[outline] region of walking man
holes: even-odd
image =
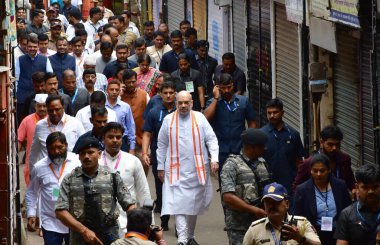
[[[213,196],[213,190],[210,176],[210,172],[215,173],[218,169],[218,144],[217,139],[209,123],[202,113],[198,112],[192,110],[193,101],[189,92],[185,91],[178,92],[176,100],[177,111],[166,116],[164,120],[158,136],[158,147],[157,152],[158,168],[158,175],[163,183],[163,201],[161,215],[175,215],[178,240],[179,245],[189,244],[191,245],[198,244],[194,238],[194,234],[197,216],[205,212],[210,204]],[[208,160],[208,151],[211,156],[211,164]]]

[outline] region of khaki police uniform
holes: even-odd
[[[252,224],[246,233],[244,237],[243,245],[275,244],[279,244],[281,232],[277,229],[272,226],[267,217],[256,221],[252,223]],[[294,220],[297,224],[297,228],[299,229],[301,235],[307,239],[311,240],[315,242],[320,242],[319,238],[316,231],[311,224],[305,217],[299,216],[294,216]],[[299,244],[296,240],[290,240],[288,241],[282,241],[282,245],[294,245]],[[292,218],[288,215],[288,221]]]

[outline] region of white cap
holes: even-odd
[[[48,96],[48,94],[36,94],[35,97],[35,101],[38,103],[45,103]]]
[[[88,65],[92,65],[92,66],[96,65],[96,59],[95,59],[90,56],[89,56],[85,59],[84,64]]]

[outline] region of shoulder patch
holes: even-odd
[[[253,222],[252,223],[250,227],[253,227],[257,225],[265,222],[266,218],[262,218]]]

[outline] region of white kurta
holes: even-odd
[[[148,183],[142,164],[138,158],[131,154],[121,151],[116,156],[112,157],[105,151],[101,155],[101,159],[99,159],[99,164],[103,166],[106,165],[110,168],[112,172],[118,171],[123,181],[127,186],[130,193],[137,200],[137,205],[141,207],[143,204],[145,199],[151,199],[151,196]],[[126,233],[125,227],[127,226],[127,217],[126,212],[124,212],[119,204],[120,215],[118,219],[120,229]],[[119,163],[117,167],[116,166],[120,153],[121,157]],[[104,156],[106,157],[106,161],[104,161]]]
[[[212,162],[218,162],[218,152],[219,150],[217,138],[212,128],[207,120],[202,113],[193,111],[199,125],[202,148],[206,174],[206,182],[204,186],[200,184],[195,166],[191,119],[190,115],[183,117],[179,114],[179,137],[178,137],[180,164],[180,178],[179,185],[170,185],[169,176],[170,178],[170,146],[169,139],[171,118],[176,114],[172,113],[165,117],[158,136],[158,147],[157,152],[158,170],[165,170],[165,179],[163,185],[163,199],[161,215],[174,215],[178,214],[191,215],[196,215],[204,213],[208,208],[211,202],[213,194],[213,189],[210,174],[210,163],[208,159],[210,153]]]

